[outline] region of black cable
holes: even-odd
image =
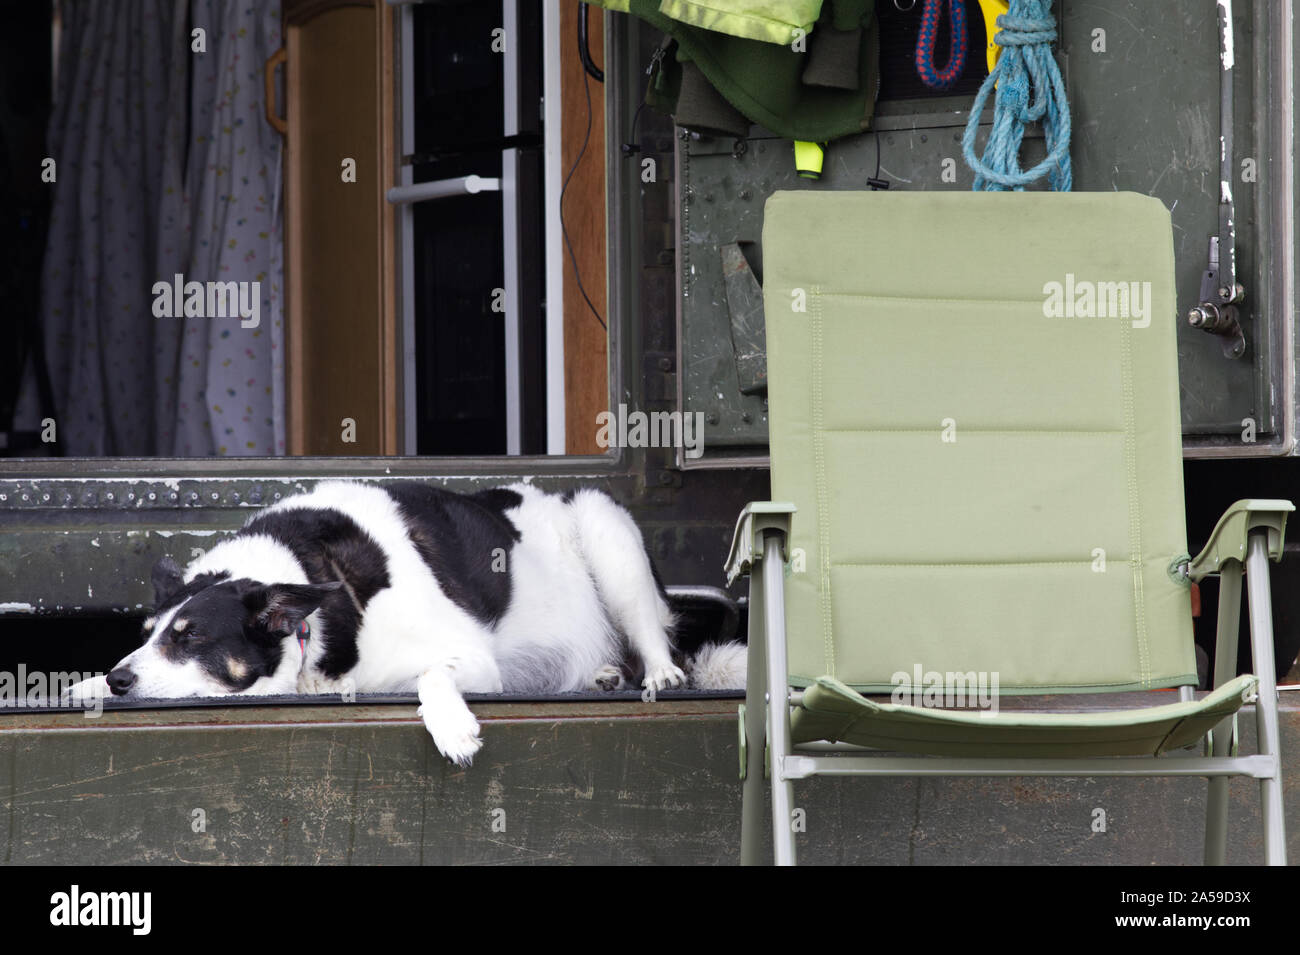
[[[636,136],[636,132],[640,115],[646,104],[643,99],[634,114],[634,119],[631,125],[631,141],[623,143],[622,151],[625,156],[629,156],[642,151],[641,145]]]
[[[608,331],[607,325],[592,302],[583,284],[564,218],[564,199],[571,180],[587,149],[593,121],[588,78],[588,73],[584,70],[583,75],[587,109],[587,124],[581,148],[565,179],[561,193],[559,205],[559,214],[564,241],[567,248],[578,288],[591,311],[604,330]],[[563,298],[561,290],[561,309]]]
[[[867,183],[874,192],[882,189],[887,190],[891,187],[889,180],[880,178],[881,166],[881,149],[879,129],[874,130],[876,151],[876,166],[875,175],[867,180]]]
[[[622,152],[626,157],[643,151],[641,142],[637,139],[637,131],[641,113],[648,103],[648,99],[651,85],[654,81],[654,74],[656,69],[675,44],[671,35],[665,34],[659,48],[653,53],[649,64],[643,73],[648,77],[645,91],[635,112],[631,128],[631,140],[622,144]]]
[[[598,82],[603,82],[603,71],[597,67],[591,57],[588,39],[588,21],[589,3],[579,3],[578,32],[578,41],[579,55],[585,72]]]

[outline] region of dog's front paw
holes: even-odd
[[[68,687],[61,693],[60,702],[64,705],[71,705],[82,706],[95,703],[110,694],[106,678],[101,676],[81,681]]]
[[[623,683],[622,669],[614,665],[606,664],[596,670],[592,678],[593,686],[597,689],[607,691],[614,691],[620,689]]]
[[[646,688],[655,691],[681,687],[685,682],[685,675],[681,669],[670,663],[653,668],[648,670],[642,685]]]
[[[459,767],[469,766],[474,756],[483,745],[479,736],[480,728],[472,713],[462,703],[458,708],[439,706],[423,705],[417,710],[439,751]]]
[[[301,695],[345,695],[356,692],[355,683],[349,676],[339,679],[329,678],[317,672],[306,670],[299,674],[297,684],[297,692]]]

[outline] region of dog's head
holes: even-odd
[[[228,573],[204,573],[186,582],[179,567],[169,558],[162,558],[152,570],[156,612],[144,622],[144,645],[120,661],[107,677],[108,688],[117,696],[147,698],[224,695],[237,693],[270,694],[295,692],[302,659],[297,638],[304,620],[341,584],[336,582],[318,585],[266,584],[247,579],[231,579]]]

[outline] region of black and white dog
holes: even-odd
[[[551,495],[523,483],[464,496],[414,481],[377,485],[332,481],[261,510],[237,533],[192,562],[184,572],[166,557],[153,570],[156,610],[145,622],[146,641],[107,675],[107,690],[120,697],[157,698],[235,694],[417,692],[421,715],[440,752],[464,766],[480,747],[479,726],[461,694],[477,692],[551,693],[620,686],[634,680],[653,690],[682,686],[687,679],[671,657],[672,615],[640,534],[627,510],[594,489]],[[689,665],[692,685],[714,688],[744,685],[745,647],[731,644],[706,647]],[[105,690],[102,679],[73,687],[73,699]]]

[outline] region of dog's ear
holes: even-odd
[[[170,556],[164,556],[154,565],[151,575],[151,580],[155,594],[154,608],[160,607],[183,587],[183,577],[181,569]]]
[[[278,639],[297,632],[305,618],[318,608],[327,597],[343,587],[343,582],[335,581],[316,585],[278,584],[257,586],[243,596],[243,602],[248,611],[248,622],[265,629]]]

